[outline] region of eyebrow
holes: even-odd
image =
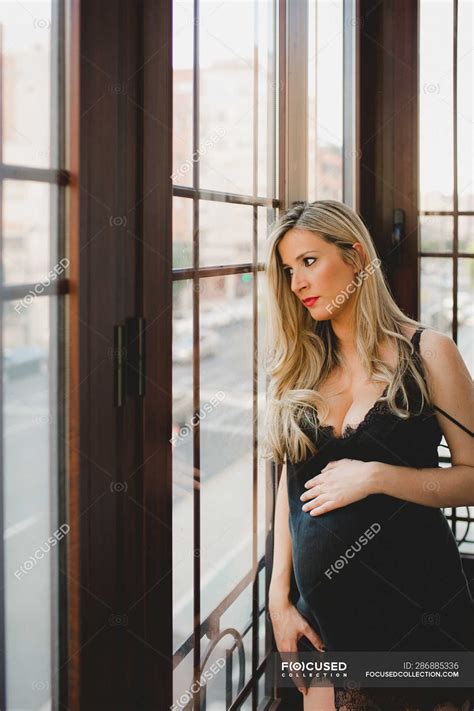
[[[301,254],[296,257],[296,260],[300,260],[301,259],[306,255],[313,252],[317,252],[317,250],[311,249],[313,250],[309,250]],[[282,265],[283,267],[290,266],[282,262]]]

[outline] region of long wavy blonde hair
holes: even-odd
[[[300,426],[308,423],[317,437],[318,423],[327,417],[329,408],[319,389],[333,369],[342,365],[340,348],[330,320],[314,321],[309,312],[291,290],[290,283],[283,270],[277,247],[286,233],[296,227],[316,233],[326,241],[339,247],[343,262],[362,269],[378,258],[372,239],[364,223],[355,211],[341,202],[330,200],[294,203],[273,225],[268,240],[266,263],[266,312],[264,368],[269,378],[262,454],[263,458],[283,463],[285,456],[295,463],[318,450]],[[431,402],[432,395],[413,359],[413,345],[401,330],[402,326],[427,327],[405,315],[396,304],[387,286],[381,269],[375,268],[367,278],[359,280],[354,298],[355,337],[358,356],[369,379],[388,385],[385,399],[390,410],[402,418],[410,417],[408,396],[405,379],[409,371],[421,395],[420,409]],[[394,371],[379,356],[379,344],[386,339],[398,349],[397,365]],[[365,258],[351,247],[356,241],[364,246]],[[401,407],[396,404],[397,393],[401,398]]]

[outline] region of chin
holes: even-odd
[[[316,305],[316,308],[312,309],[310,312],[311,317],[316,321],[323,321],[332,319],[335,313],[330,313],[323,305],[323,307]],[[335,308],[333,312],[336,312]]]

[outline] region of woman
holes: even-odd
[[[454,536],[440,507],[474,505],[474,392],[471,378],[453,340],[410,319],[397,307],[385,283],[371,238],[360,217],[343,203],[329,200],[295,204],[276,222],[269,241],[267,263],[267,369],[270,377],[264,455],[284,464],[276,503],[274,560],[268,605],[279,652],[315,647],[321,651],[474,651],[474,607]],[[358,688],[302,688],[305,709],[407,711],[468,708],[474,697],[473,689],[446,688]],[[452,467],[439,469],[437,452],[443,433],[451,451]],[[300,596],[295,606],[289,597],[292,567]],[[363,546],[360,536],[369,530],[373,533]]]

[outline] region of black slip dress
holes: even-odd
[[[474,651],[474,604],[462,566],[458,547],[449,524],[441,509],[418,504],[381,494],[375,494],[341,508],[313,517],[303,509],[300,499],[306,480],[317,475],[328,462],[346,458],[420,468],[439,467],[438,449],[443,435],[432,407],[425,407],[419,415],[419,393],[411,376],[406,382],[412,415],[405,420],[390,412],[385,401],[377,400],[358,426],[347,426],[341,436],[336,436],[332,426],[319,426],[317,441],[311,431],[306,432],[318,447],[318,452],[295,464],[287,460],[287,478],[294,575],[299,595],[295,606],[322,638],[328,651]],[[437,703],[449,701],[459,705],[468,700],[474,709],[474,690],[457,688],[371,688],[349,689],[335,687],[336,708],[361,711],[432,711]],[[420,373],[425,377],[419,353],[421,328],[411,338],[414,348],[413,358]],[[301,652],[313,649],[311,643],[302,636],[297,646]],[[367,544],[363,534],[369,530],[375,533]],[[355,550],[349,561],[345,552]],[[472,435],[462,424],[455,422]]]

